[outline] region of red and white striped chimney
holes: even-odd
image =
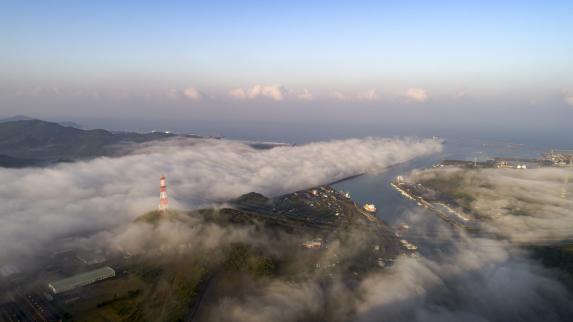
[[[165,176],[160,177],[160,199],[158,209],[160,211],[166,211],[168,208],[167,189]]]

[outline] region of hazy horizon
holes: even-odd
[[[314,2],[265,3],[261,2],[195,2],[173,1],[166,3],[115,2],[81,3],[57,1],[43,4],[12,3],[2,5],[0,38],[4,44],[0,57],[0,116],[7,117],[18,114],[49,120],[72,120],[91,128],[141,130],[166,129],[224,135],[229,137],[282,140],[300,142],[316,139],[376,135],[432,135],[495,139],[567,146],[573,131],[569,121],[573,118],[573,33],[572,4],[563,0],[536,4],[513,1],[468,3],[426,2],[416,1],[401,5],[385,2],[362,1],[351,5]]]

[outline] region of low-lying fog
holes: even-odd
[[[0,214],[0,262],[5,262],[43,251],[44,246],[59,238],[103,230],[129,222],[138,216],[157,207],[159,191],[159,178],[163,175],[167,176],[168,192],[171,208],[190,209],[216,202],[223,202],[249,192],[254,191],[271,196],[323,184],[368,171],[383,171],[385,167],[421,156],[441,151],[441,144],[431,140],[404,139],[400,140],[366,138],[312,143],[300,146],[284,146],[266,150],[258,150],[238,141],[179,139],[129,147],[130,155],[114,158],[103,158],[46,168],[31,168],[19,170],[0,169],[0,181],[5,183],[0,188],[0,203],[2,207]]]
[[[130,155],[116,158],[104,158],[41,169],[0,170],[0,200],[3,206],[0,216],[0,265],[48,250],[52,241],[73,235],[77,243],[96,240],[102,245],[134,249],[159,241],[166,244],[193,243],[196,247],[206,249],[234,241],[257,243],[262,239],[248,229],[205,225],[198,218],[191,228],[166,222],[155,227],[141,223],[131,223],[134,218],[157,207],[159,177],[166,174],[171,207],[189,209],[225,201],[251,191],[275,195],[323,184],[365,172],[381,172],[387,166],[441,151],[440,144],[432,140],[403,139],[397,140],[367,138],[313,143],[301,146],[257,150],[238,142],[222,140],[177,140],[135,147]],[[503,241],[472,237],[447,229],[437,232],[441,240],[452,239],[452,250],[444,251],[436,250],[434,258],[401,257],[392,268],[373,273],[352,290],[335,276],[327,286],[311,277],[295,284],[279,280],[267,280],[257,292],[241,299],[221,299],[214,316],[227,321],[299,321],[310,316],[329,316],[331,320],[384,321],[562,321],[573,315],[573,300],[554,272],[529,259],[526,253]],[[547,207],[536,208],[545,228],[569,224],[570,204],[544,196],[543,191],[554,187],[532,188],[534,180],[546,178],[545,172],[538,177],[532,172],[531,177],[503,178],[493,175],[489,180],[501,186],[492,200],[487,193],[477,194],[479,202],[492,207],[503,200],[507,191],[528,192],[535,204],[547,202]],[[429,214],[417,209],[406,215],[415,223],[412,233],[424,235]],[[507,220],[500,229],[504,231],[523,231],[524,220]],[[546,173],[553,180],[559,176],[551,170]]]
[[[476,171],[454,169],[435,169],[415,171],[411,174],[411,179],[417,182],[436,181],[448,185],[447,190],[470,197],[470,207],[484,217],[490,220],[485,228],[510,239],[515,242],[552,242],[566,239],[573,240],[573,188],[568,184],[569,178],[573,178],[573,169],[567,168],[543,168],[523,170],[507,169],[483,169]]]

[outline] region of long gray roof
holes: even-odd
[[[66,278],[49,283],[49,285],[53,288],[55,292],[59,292],[69,290],[81,286],[89,284],[99,279],[101,279],[115,276],[115,272],[110,266],[105,266],[105,267],[82,273]]]

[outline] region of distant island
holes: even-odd
[[[179,134],[168,131],[153,131],[145,133],[118,131],[110,131],[102,129],[85,130],[79,124],[72,122],[49,122],[22,116],[17,116],[0,120],[0,167],[11,168],[42,167],[65,162],[71,162],[105,156],[120,156],[126,154],[125,145],[180,138],[201,139],[222,139],[218,136],[207,136],[195,134]],[[244,142],[255,149],[266,149],[284,145],[284,143],[266,142]]]

